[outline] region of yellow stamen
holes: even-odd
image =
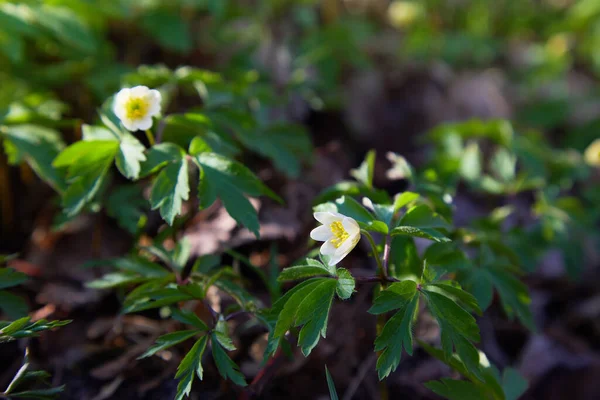
[[[349,238],[348,232],[344,229],[343,225],[340,221],[336,221],[330,224],[331,233],[333,233],[334,237],[331,241],[335,248],[339,248],[345,240]]]
[[[144,117],[147,113],[149,104],[145,99],[141,98],[131,98],[125,105],[127,119],[139,119]]]

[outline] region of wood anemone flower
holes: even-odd
[[[352,218],[336,212],[315,212],[314,217],[317,221],[323,224],[311,231],[310,236],[313,240],[324,242],[320,249],[321,254],[329,257],[329,265],[337,265],[356,246],[360,239],[361,232],[358,223]]]

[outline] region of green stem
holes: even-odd
[[[152,132],[148,129],[146,131],[145,129],[146,136],[148,140],[150,146],[154,146],[155,142],[154,136]]]
[[[361,233],[367,238],[373,250],[374,255],[377,262],[379,273],[380,273],[382,277],[386,278],[388,276],[387,275],[384,270],[379,252],[375,243],[372,237],[368,231],[364,230],[361,229]]]

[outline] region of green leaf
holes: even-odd
[[[141,277],[138,275],[127,273],[116,272],[112,273],[105,274],[102,278],[94,280],[90,282],[86,283],[86,287],[96,289],[106,289],[124,286],[142,282],[146,280],[146,278]]]
[[[322,275],[332,275],[332,271],[328,267],[317,260],[307,259],[306,261],[308,265],[300,265],[286,268],[281,271],[277,280],[281,282],[297,280]]]
[[[436,292],[443,295],[456,302],[459,303],[469,311],[477,313],[478,315],[482,315],[482,312],[478,305],[476,298],[472,295],[466,292],[459,287],[453,286],[449,284],[445,283],[429,283],[425,285],[426,290]]]
[[[130,179],[138,180],[141,170],[141,162],[145,161],[146,157],[144,154],[145,148],[140,141],[131,134],[127,133],[122,136],[120,141],[119,150],[116,157],[116,165],[122,175]]]
[[[319,335],[325,337],[329,312],[338,282],[334,279],[328,278],[313,278],[307,281],[289,297],[284,295],[285,303],[281,309],[273,334],[274,338],[278,338],[282,336],[293,326],[297,326],[304,325],[300,331],[298,342],[304,355],[307,356],[317,344],[319,339]],[[274,306],[282,307],[276,303]]]
[[[24,298],[17,295],[11,293],[7,291],[1,290],[0,293],[0,308],[9,318],[14,319],[23,317],[27,315],[29,308],[27,303]]]
[[[187,330],[181,331],[174,332],[161,336],[156,339],[156,343],[150,347],[147,351],[138,358],[139,359],[145,358],[153,355],[158,352],[180,343],[198,334],[198,330]]]
[[[335,388],[335,385],[327,367],[328,366],[325,366],[326,380],[327,380],[328,388],[330,396],[330,400],[338,400],[338,396],[337,392]]]
[[[422,292],[427,298],[430,311],[440,326],[441,332],[442,347],[447,358],[451,357],[454,349],[469,372],[480,378],[481,376],[479,368],[479,354],[477,350],[471,342],[478,342],[480,339],[479,329],[474,318],[470,314],[449,298],[441,294],[428,290],[426,287]]]
[[[442,217],[429,208],[427,205],[418,205],[408,210],[399,223],[399,225],[406,226],[410,226],[422,229],[437,228],[444,228],[446,229],[451,227],[449,223]]]
[[[240,386],[246,386],[247,384],[244,376],[240,373],[239,368],[228,356],[224,350],[219,343],[214,333],[213,332],[212,339],[212,351],[214,360],[218,370],[221,376],[225,379],[229,379],[236,384]]]
[[[386,377],[398,367],[403,347],[408,354],[412,354],[413,348],[413,338],[412,329],[414,316],[417,309],[418,297],[417,284],[413,281],[407,280],[402,282],[394,283],[384,290],[380,292],[368,312],[374,314],[382,314],[392,310],[398,310],[386,323],[382,331],[375,341],[375,351],[381,351],[376,366],[380,380]]]
[[[63,193],[63,206],[65,213],[69,216],[73,216],[80,212],[83,207],[92,200],[100,188],[113,161],[119,148],[119,141],[80,141],[70,146],[61,152],[52,163],[57,169],[63,169],[67,171],[67,188]]]
[[[394,206],[394,213],[398,211],[403,207],[408,205],[416,201],[420,196],[418,193],[410,192],[411,191],[406,191],[396,196],[395,198],[393,208]]]
[[[185,324],[193,326],[203,331],[208,331],[208,327],[205,322],[198,317],[193,311],[181,309],[174,307],[171,310],[173,318],[178,321]]]
[[[488,398],[484,391],[473,383],[468,381],[453,380],[448,378],[443,378],[439,381],[430,381],[424,384],[424,385],[435,393],[449,400],[482,400]]]
[[[389,229],[392,229],[392,221],[395,213],[393,205],[372,203],[373,211],[377,219],[383,222],[387,225]]]
[[[198,339],[194,345],[183,359],[178,367],[175,378],[180,380],[179,381],[177,388],[176,400],[183,400],[190,393],[194,377],[196,374],[201,381],[203,377],[202,359],[208,340],[208,335],[205,335]]]
[[[313,154],[313,149],[310,137],[303,126],[299,125],[285,124],[280,123],[264,128],[249,129],[243,134],[238,136],[243,143],[249,148],[273,160],[275,167],[289,176],[296,179],[300,175],[302,161],[311,161]]]
[[[0,289],[3,289],[11,287],[16,286],[24,282],[29,278],[25,273],[18,272],[10,268],[0,268]]]
[[[506,368],[503,372],[502,383],[502,387],[504,391],[507,400],[517,400],[524,394],[528,387],[528,382],[516,369],[512,368]]]
[[[190,24],[188,20],[182,18],[175,13],[171,12],[167,9],[157,9],[144,15],[141,20],[141,25],[146,32],[156,40],[159,44],[167,49],[175,51],[180,53],[185,54],[192,50],[193,44]]]
[[[119,186],[107,197],[105,205],[106,211],[109,216],[116,219],[119,226],[131,233],[136,235],[146,223],[146,216],[144,211],[148,209],[148,204],[143,195],[141,187],[136,185],[129,185],[127,186]]]
[[[532,313],[530,307],[531,300],[527,286],[517,277],[512,273],[510,268],[503,267],[498,265],[493,265],[481,270],[482,275],[489,280],[498,292],[504,309],[509,317],[517,316],[526,327],[531,330],[535,330],[535,326]]]
[[[177,162],[182,160],[185,155],[185,151],[180,147],[171,143],[161,143],[150,148],[146,156],[146,160],[141,163],[140,177],[144,177],[153,174],[171,162]]]
[[[392,238],[390,254],[390,262],[389,270],[392,277],[416,280],[421,277],[423,270],[423,263],[420,259],[413,237],[397,235]]]
[[[54,130],[35,125],[22,124],[24,125],[6,126],[0,133],[5,138],[4,145],[9,164],[14,165],[18,164],[23,161],[27,162],[40,178],[52,186],[55,190],[60,191],[65,189],[65,183],[63,179],[52,166],[52,162],[64,147],[64,144],[60,136],[60,133]]]
[[[343,268],[338,268],[336,272],[338,278],[336,288],[336,293],[340,299],[345,300],[349,299],[354,291],[355,287],[355,281],[351,273],[347,270]]]
[[[517,160],[515,155],[511,154],[507,149],[500,147],[495,153],[491,161],[491,169],[495,176],[500,180],[505,183],[510,182],[514,180],[516,175],[516,164]]]
[[[24,317],[11,322],[0,321],[0,343],[28,337],[33,337],[38,336],[38,333],[42,331],[59,327],[69,324],[71,321],[68,320],[64,321],[49,321],[42,319],[35,322],[30,322],[30,317]]]
[[[160,209],[160,214],[169,225],[172,225],[175,217],[181,213],[183,201],[188,200],[190,192],[187,160],[183,159],[178,162],[171,163],[164,168],[162,170],[155,179],[151,190],[150,199],[151,209]]]
[[[355,219],[362,228],[367,230],[379,232],[384,234],[388,234],[388,227],[385,222],[377,220],[365,208],[352,198],[347,196],[343,196],[334,202],[338,212],[344,215]]]
[[[136,297],[133,300],[131,297],[132,291],[124,303],[123,313],[131,313],[169,305],[182,301],[191,300],[193,297],[174,288],[158,288],[160,289],[149,290],[144,293],[136,293]]]
[[[198,136],[197,136],[192,139],[192,140],[189,146],[189,150],[188,151],[191,156],[196,156],[202,153],[207,152],[213,152],[213,151],[209,144],[202,137]]]
[[[432,229],[422,229],[411,226],[398,226],[391,231],[391,236],[401,235],[424,238],[437,242],[450,242],[450,239],[445,236],[436,230]]]
[[[350,175],[370,189],[372,189],[373,185],[373,179],[376,153],[374,150],[370,150],[366,155],[364,160],[358,168],[350,171]]]
[[[477,142],[473,142],[467,146],[464,152],[460,161],[460,173],[463,178],[468,181],[475,181],[480,178],[482,172],[481,159],[481,153]]]
[[[282,200],[261,182],[250,170],[240,163],[214,153],[202,153],[195,157],[202,171],[199,193],[201,208],[209,207],[219,196],[229,214],[239,223],[245,226],[258,237],[260,228],[256,211],[245,195],[252,196],[266,195],[278,201]]]
[[[183,147],[189,147],[194,138],[199,137],[216,153],[231,157],[235,156],[240,151],[235,142],[227,135],[219,135],[214,129],[212,122],[206,115],[199,113],[185,113],[187,114],[171,115],[164,118],[165,126],[163,133],[163,140],[166,142],[171,142]],[[190,147],[190,155],[197,156]]]

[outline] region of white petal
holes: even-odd
[[[137,124],[137,120],[128,119],[126,118],[122,118],[121,121],[124,127],[128,130],[134,132],[138,130]]]
[[[320,241],[326,241],[332,238],[333,234],[330,229],[329,226],[325,225],[321,225],[311,231],[310,236],[313,240]]]
[[[335,212],[315,212],[313,215],[316,220],[325,225],[329,225],[333,222],[337,221],[341,221],[344,217],[343,215]]]
[[[136,86],[132,88],[131,89],[131,96],[136,98],[143,97],[147,96],[149,92],[149,88],[145,86]]]
[[[125,116],[125,105],[130,97],[130,89],[125,88],[118,92],[114,99],[113,104],[113,111],[119,119],[123,119]]]
[[[327,241],[325,242],[324,242],[320,249],[321,254],[329,256],[331,256],[336,252],[336,248],[335,247],[331,242],[332,241]]]
[[[151,116],[146,116],[145,118],[137,120],[137,129],[142,130],[147,130],[151,128],[153,124],[153,121]]]
[[[346,231],[351,237],[357,235],[355,234],[360,234],[360,227],[356,221],[352,218],[348,217],[345,217],[342,221],[343,226]]]
[[[149,106],[148,113],[151,117],[152,116],[159,114],[161,111],[161,96],[160,91],[152,89],[154,90],[150,90],[146,98],[149,103]]]
[[[357,237],[352,237],[344,241],[340,247],[336,249],[336,251],[330,261],[330,265],[337,264],[351,252],[358,242]]]

